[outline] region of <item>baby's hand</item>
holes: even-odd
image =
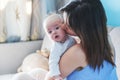
[[[54,76],[54,79],[57,80],[63,80],[63,78],[62,77],[58,75],[59,76]]]

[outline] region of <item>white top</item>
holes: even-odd
[[[65,51],[76,43],[75,39],[70,36],[69,35],[67,39],[64,43],[56,42],[55,42],[51,50],[51,53],[49,59],[49,75],[52,76],[60,75],[61,74],[59,68],[59,62],[60,58],[65,52]]]

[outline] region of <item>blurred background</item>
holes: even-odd
[[[45,17],[46,17],[48,13],[53,12],[59,11],[58,10],[58,9],[68,3],[71,0],[0,0],[0,43],[10,42],[27,41],[43,39],[43,38],[45,34],[43,29],[42,26],[43,21]],[[107,25],[110,27],[115,27],[120,26],[120,0],[101,0],[102,3],[105,9],[105,10],[107,17]]]

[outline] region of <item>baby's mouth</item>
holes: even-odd
[[[57,34],[55,37],[55,39],[59,37]]]

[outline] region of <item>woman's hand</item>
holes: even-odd
[[[47,80],[55,80],[55,78],[53,77],[48,77]]]
[[[56,76],[52,77],[49,77],[48,80],[62,80],[64,79],[60,76]]]
[[[53,77],[55,78],[53,79],[58,80],[63,80],[63,78],[59,75]]]

